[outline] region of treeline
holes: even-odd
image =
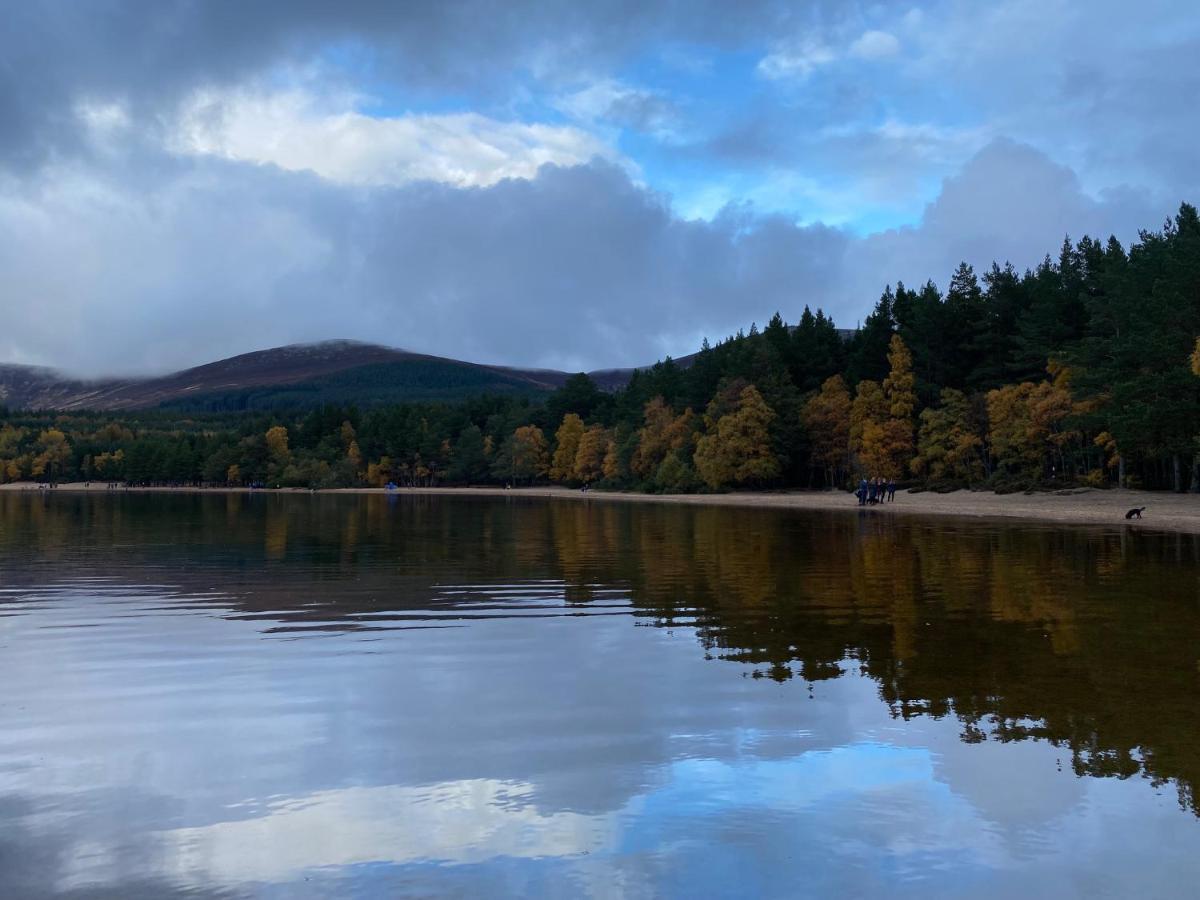
[[[686,367],[669,360],[635,373],[627,387],[607,394],[581,374],[541,402],[493,395],[456,403],[399,404],[364,411],[332,404],[310,411],[181,418],[180,413],[68,414],[0,413],[0,480],[108,480],[138,483],[245,484],[292,486],[522,484],[544,481],[655,491],[721,490],[732,487],[841,487],[862,476],[902,479],[936,489],[966,486],[1008,490],[1076,484],[1200,490],[1200,222],[1195,207],[1184,204],[1175,218],[1126,249],[1116,239],[1065,241],[1057,255],[1022,273],[995,264],[980,277],[965,263],[954,272],[944,293],[934,284],[888,287],[860,328],[847,339],[823,313],[806,308],[794,326],[777,314],[767,325],[702,348]]]

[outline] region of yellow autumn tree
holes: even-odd
[[[644,426],[639,430],[637,446],[630,464],[633,473],[644,479],[652,478],[668,455],[687,447],[692,435],[694,422],[694,413],[689,409],[677,417],[662,397],[658,395],[645,405],[643,416]]]
[[[776,415],[753,385],[742,387],[728,411],[720,414],[721,407],[728,404],[727,399],[718,395],[710,405],[705,417],[706,432],[697,442],[694,460],[696,471],[710,488],[717,489],[730,485],[760,484],[778,477],[780,470],[779,460],[773,451],[769,428]]]
[[[581,439],[585,431],[583,420],[577,413],[566,413],[555,435],[556,445],[552,458],[549,475],[552,480],[560,482],[571,481],[575,476],[575,462]]]
[[[1093,440],[1093,444],[1100,449],[1103,454],[1105,469],[1120,469],[1121,456],[1117,442],[1114,436],[1109,431],[1101,431]]]
[[[892,475],[888,470],[891,464],[885,431],[885,426],[889,418],[886,398],[879,383],[871,380],[865,380],[859,383],[851,409],[849,429],[850,447],[859,470],[866,477],[888,477]]]
[[[291,455],[288,440],[288,432],[286,427],[281,425],[275,425],[266,432],[265,437],[269,458],[269,477],[273,481],[279,478],[282,472],[291,463]]]
[[[882,385],[870,380],[860,383],[851,409],[850,445],[862,474],[867,477],[901,478],[913,455],[914,447],[912,418],[916,402],[911,354],[899,335],[892,335],[888,353],[890,370]]]
[[[988,392],[986,396],[988,420],[988,445],[996,470],[1017,474],[1026,474],[1035,472],[1040,468],[1041,448],[1035,438],[1030,418],[1030,399],[1036,386],[1028,381],[1018,384],[1008,384]]]
[[[616,480],[620,478],[622,473],[622,467],[619,446],[614,436],[610,436],[606,446],[602,467],[602,472],[605,479]]]
[[[600,425],[592,425],[580,436],[573,469],[573,480],[587,484],[598,480],[604,476],[604,466],[607,449],[611,442],[609,431]]]
[[[969,485],[982,481],[985,474],[981,453],[983,441],[973,426],[969,399],[961,392],[949,388],[941,390],[939,407],[926,409],[921,413],[917,452],[912,462],[913,473],[935,482],[960,482]]]
[[[28,474],[31,467],[31,458],[27,453],[18,457],[7,460],[0,460],[0,475],[5,481],[13,482],[21,480]]]
[[[1051,380],[1036,384],[1028,382],[1004,386],[987,393],[988,427],[988,445],[997,470],[1025,477],[1038,477],[1051,463],[1061,470],[1067,447],[1080,439],[1080,433],[1069,425],[1070,418],[1081,409],[1071,395],[1069,370],[1052,363],[1049,369]]]
[[[1079,409],[1072,395],[1070,384],[1071,370],[1051,360],[1048,369],[1051,379],[1037,385],[1030,397],[1030,426],[1032,430],[1031,439],[1041,443],[1044,452],[1052,458],[1058,471],[1064,471],[1067,448],[1079,440],[1080,432],[1069,425],[1071,418]]]
[[[514,479],[534,480],[547,474],[550,465],[548,443],[543,430],[536,426],[528,425],[519,427],[514,432],[511,442],[511,474]]]
[[[812,459],[815,465],[822,467],[826,474],[827,484],[834,485],[843,479],[849,451],[850,418],[852,401],[846,383],[839,374],[826,379],[819,391],[810,398],[804,406],[802,415],[812,446]]]
[[[71,446],[64,433],[55,427],[41,431],[37,443],[37,454],[33,457],[32,474],[36,477],[45,477],[50,480],[54,480],[61,476],[71,458]]]
[[[890,370],[883,383],[883,390],[887,399],[890,417],[902,421],[911,422],[916,405],[915,386],[915,379],[912,369],[912,354],[898,334],[892,336],[887,357],[889,362]]]
[[[916,405],[915,380],[912,369],[912,355],[899,335],[892,335],[887,356],[890,367],[889,374],[883,382],[883,390],[888,408],[888,419],[883,425],[885,445],[888,461],[881,474],[890,478],[902,478],[914,453],[913,417]]]
[[[94,470],[99,477],[113,478],[119,476],[124,460],[124,453],[121,448],[113,452],[104,452],[94,457],[93,464]]]
[[[393,480],[393,461],[390,456],[384,455],[375,463],[368,463],[365,479],[370,486],[377,487],[383,487]]]

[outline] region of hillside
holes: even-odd
[[[48,368],[0,364],[0,402],[12,408],[71,410],[85,409],[112,410],[166,407],[191,410],[267,409],[353,401],[365,406],[395,402],[454,400],[481,394],[538,396],[561,386],[570,374],[551,370],[525,370],[477,364],[354,341],[337,340],[311,344],[300,344],[248,353],[159,377],[85,380],[63,375]],[[596,373],[598,383],[608,391],[626,384],[632,370],[608,370]]]

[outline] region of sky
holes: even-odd
[[[47,365],[83,375],[155,373],[286,343],[347,337],[480,362],[577,370],[645,364],[781,315],[794,322],[806,305],[823,308],[841,327],[855,327],[888,284],[946,283],[957,264],[1034,266],[1069,234],[1133,239],[1199,196],[1200,17],[1191,1],[1013,0],[908,3],[592,0],[588,3],[185,0],[29,0],[6,10],[0,48],[0,362]]]

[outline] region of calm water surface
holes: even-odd
[[[1200,873],[1200,544],[1196,537],[1118,530],[906,520],[853,512],[841,515],[546,500],[350,496],[44,496],[0,493],[0,897],[204,897],[459,896],[463,897],[1194,896]]]

